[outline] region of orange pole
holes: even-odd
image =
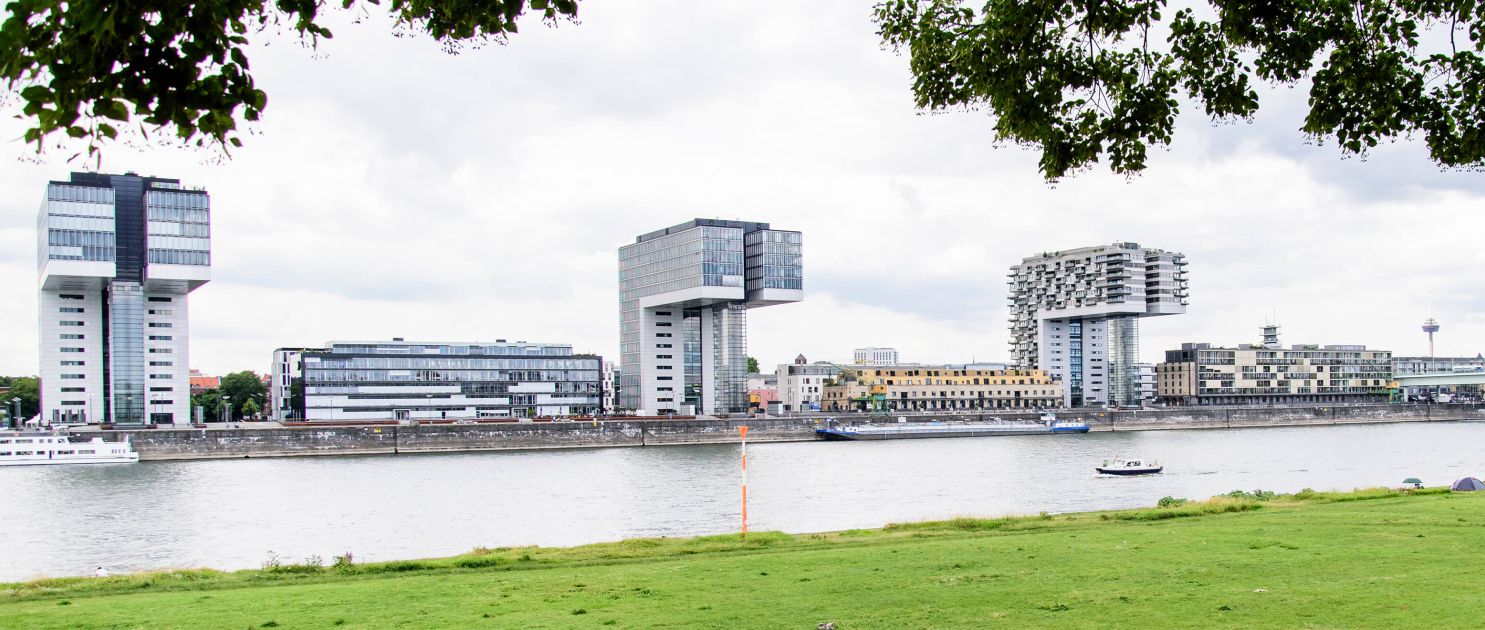
[[[741,442],[742,499],[741,522],[741,536],[745,539],[747,531],[747,469],[746,438],[748,427],[742,425],[739,429]]]

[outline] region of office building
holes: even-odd
[[[900,365],[898,351],[893,348],[866,347],[853,350],[853,364],[869,366]]]
[[[692,413],[739,413],[747,411],[746,312],[750,308],[800,301],[803,297],[802,280],[801,233],[771,229],[768,223],[696,219],[637,237],[636,242],[619,248],[621,401],[623,410],[651,414]]]
[[[1158,396],[1156,364],[1150,363],[1138,363],[1140,401],[1143,404],[1148,404],[1156,401]]]
[[[1012,360],[1019,369],[1042,369],[1062,382],[1065,406],[1139,406],[1139,322],[1142,317],[1184,313],[1187,305],[1186,259],[1182,254],[1147,248],[1128,242],[1042,254],[1024,259],[1008,273]]]
[[[49,182],[38,216],[38,249],[42,421],[52,423],[181,424],[190,423],[188,295],[210,280],[210,198],[205,190],[184,188],[178,180],[125,174],[72,173],[69,180]]]
[[[822,410],[832,412],[857,411],[971,411],[1001,409],[1036,409],[1057,407],[1063,399],[1061,384],[1041,370],[995,370],[965,369],[954,366],[909,365],[905,366],[880,366],[843,371],[835,382],[823,388]]]
[[[601,377],[604,388],[602,415],[613,415],[617,413],[619,408],[619,373],[617,365],[612,361],[605,360],[602,364],[603,373]]]
[[[1206,343],[1183,343],[1180,349],[1166,351],[1166,361],[1157,366],[1157,393],[1162,402],[1171,405],[1219,405],[1389,402],[1392,360],[1390,351],[1369,350],[1363,345],[1329,345],[1299,344],[1284,348],[1278,343],[1278,326],[1264,326],[1264,344],[1241,344],[1233,348],[1215,347]]]
[[[326,349],[302,351],[298,356],[304,387],[305,420],[314,421],[363,420],[437,420],[585,416],[600,413],[602,401],[601,356],[573,353],[571,345],[518,342],[470,343],[407,342],[399,338],[392,341],[332,342]]]

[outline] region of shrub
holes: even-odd
[[[1278,495],[1272,491],[1267,491],[1260,489],[1256,489],[1251,492],[1247,492],[1242,490],[1235,490],[1220,496],[1239,500],[1258,501],[1267,501],[1274,498]]]
[[[353,558],[350,552],[348,552],[342,555],[337,555],[332,558],[332,568],[337,570],[346,569],[354,565]]]
[[[1168,508],[1184,506],[1188,502],[1187,499],[1181,498],[1177,498],[1170,496],[1166,496],[1158,500],[1157,507],[1162,508]]]

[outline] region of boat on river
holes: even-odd
[[[1111,461],[1105,461],[1102,466],[1096,466],[1095,470],[1101,474],[1125,476],[1156,474],[1162,472],[1163,468],[1159,463],[1153,460],[1132,459],[1128,460],[1117,458]]]
[[[1062,421],[1053,420],[1045,422],[934,422],[884,424],[868,424],[836,426],[816,430],[817,435],[827,440],[873,440],[934,438],[1076,433],[1087,433],[1090,428],[1086,423],[1075,421]]]
[[[26,431],[0,430],[0,466],[78,464],[119,463],[133,463],[138,461],[139,456],[126,437],[122,442],[105,441],[102,437],[92,437],[86,440],[70,435],[64,431]]]

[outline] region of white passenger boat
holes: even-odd
[[[121,442],[109,442],[100,437],[94,437],[85,440],[71,436],[65,432],[31,431],[10,431],[0,430],[0,466],[64,464],[117,463],[136,463],[139,457],[126,438]]]

